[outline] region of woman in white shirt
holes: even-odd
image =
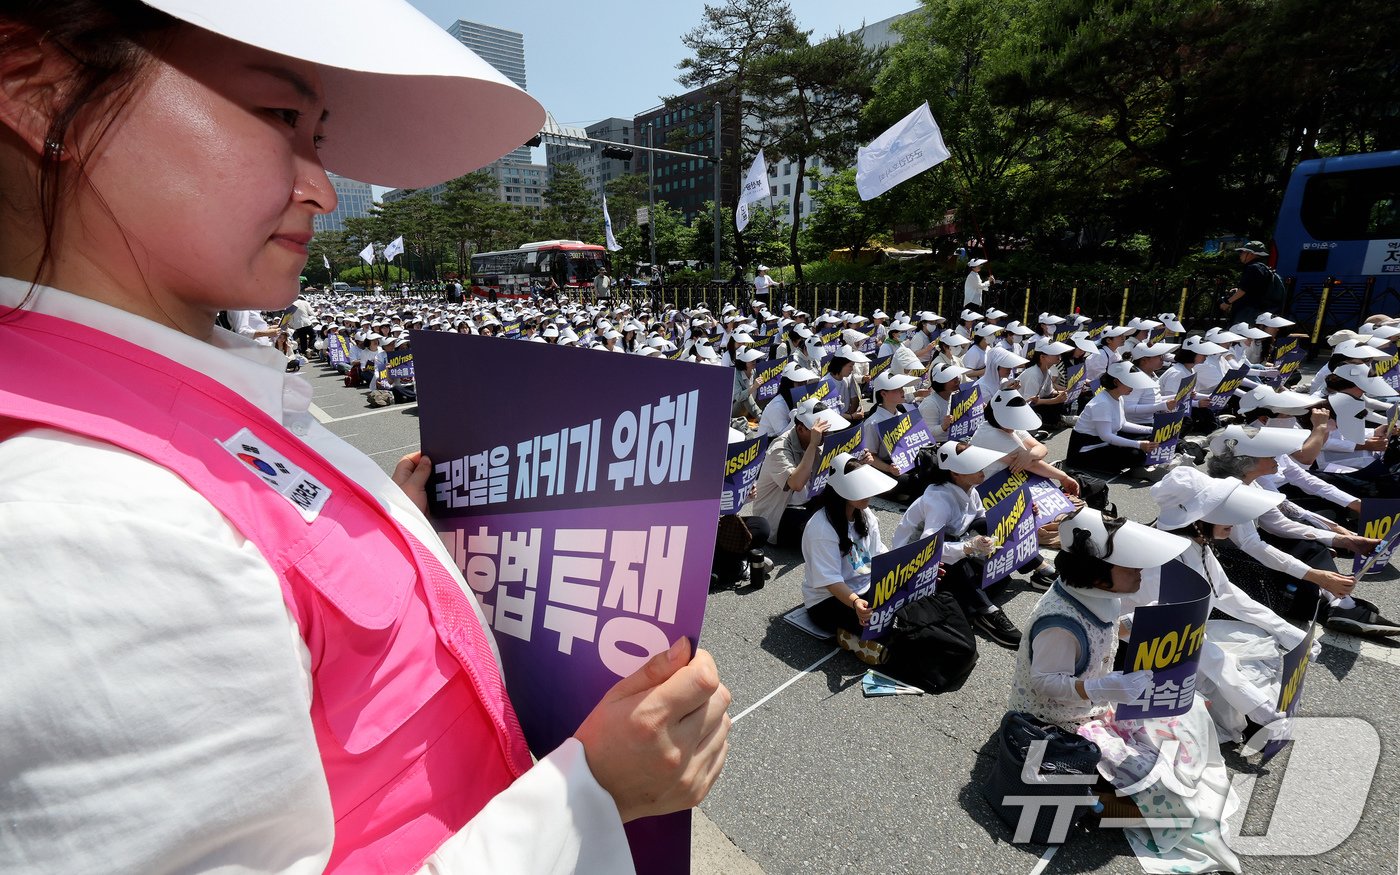
[[[924,365],[915,353],[905,345],[904,340],[913,327],[910,323],[901,318],[890,324],[886,338],[880,349],[879,357],[892,357],[886,372],[898,375],[924,373]]]
[[[1022,639],[1020,631],[1001,609],[993,603],[981,585],[986,558],[995,551],[996,541],[986,534],[986,516],[976,487],[985,480],[985,469],[1000,459],[1002,453],[948,440],[938,447],[929,485],[903,515],[892,539],[892,547],[898,547],[936,533],[943,534],[942,570],[939,587],[953,596],[973,626],[1004,647],[1016,648]]]
[[[871,586],[871,559],[887,550],[881,539],[878,517],[869,509],[870,498],[893,488],[893,480],[876,469],[857,461],[850,454],[841,453],[832,460],[833,470],[826,488],[818,500],[819,508],[809,519],[804,529],[801,545],[805,572],[802,586],[803,600],[808,615],[818,627],[858,638],[873,612],[867,596]]]
[[[953,395],[957,393],[961,386],[961,377],[967,373],[967,369],[957,365],[941,363],[932,366],[929,373],[930,393],[917,407],[935,442],[941,442],[945,437],[952,423],[949,406]]]
[[[796,390],[816,381],[817,376],[814,372],[790,363],[784,370],[781,376],[777,393],[765,406],[759,421],[757,436],[773,438],[787,431],[791,425],[792,401]]]
[[[1232,579],[1265,604],[1278,605],[1278,612],[1303,622],[1310,621],[1322,601],[1320,621],[1342,632],[1383,636],[1400,635],[1400,626],[1384,618],[1374,604],[1352,596],[1355,580],[1339,573],[1329,545],[1363,555],[1373,550],[1380,541],[1333,531],[1330,527],[1316,526],[1289,518],[1280,509],[1289,505],[1286,501],[1257,518],[1234,526],[1228,540],[1242,555],[1225,564],[1233,570]],[[1248,485],[1278,472],[1277,456],[1300,450],[1307,433],[1300,431],[1232,426],[1213,436],[1205,471],[1214,478],[1236,478]],[[1261,534],[1260,527],[1272,535],[1267,541]]]
[[[4,662],[26,668],[3,674],[5,868],[11,871],[188,871],[305,872],[373,867],[406,848],[423,871],[605,872],[631,869],[623,822],[692,806],[704,795],[723,763],[729,699],[707,654],[675,646],[610,692],[573,735],[535,762],[510,739],[518,734],[491,636],[457,564],[425,516],[432,461],[413,453],[390,476],[310,416],[311,385],[283,369],[277,352],[214,327],[220,309],[280,310],[295,298],[314,219],[337,205],[324,165],[358,179],[430,185],[487,164],[537,129],[544,111],[405,2],[304,0],[295,21],[268,18],[258,6],[210,0],[83,3],[52,1],[0,7],[0,177],[6,180],[0,223],[0,321],[17,336],[39,322],[65,324],[64,339],[106,334],[102,355],[135,365],[158,356],[160,386],[180,387],[204,417],[242,418],[254,436],[310,461],[338,486],[314,518],[325,534],[325,584],[345,584],[346,621],[290,599],[296,560],[260,552],[252,538],[266,533],[211,480],[208,499],[146,442],[148,456],[58,428],[35,428],[0,439],[0,551],[6,562]],[[419,803],[327,778],[355,773],[383,747],[420,749],[496,715],[489,749],[406,761],[400,783]],[[382,674],[328,690],[319,657],[346,644],[314,637],[346,628],[353,616],[400,632],[390,654],[384,635],[356,638],[383,646]],[[355,555],[397,557],[399,566],[376,580],[394,605],[356,602],[357,580],[377,572],[329,546],[341,542]],[[407,719],[364,732],[321,710],[328,696],[344,704],[357,694],[355,714]],[[193,416],[180,422],[197,458],[231,437]],[[427,689],[425,678],[441,679],[432,701],[467,703],[443,722],[443,712],[393,698]],[[462,637],[445,640],[423,599],[437,591]],[[243,470],[249,506],[267,508],[284,498]],[[413,66],[372,49],[386,32],[413,48]],[[152,414],[149,405],[116,411],[93,398],[88,420]],[[327,758],[351,734],[370,747],[348,763]],[[389,802],[357,831],[345,804]],[[517,749],[523,770],[505,780],[503,743]],[[642,692],[662,713],[646,717],[636,705]],[[401,621],[411,602],[423,623]],[[8,405],[25,391],[7,381]],[[463,107],[449,119],[431,109]]]
[[[1068,453],[1075,466],[1115,473],[1131,467],[1140,478],[1146,478],[1145,464],[1147,452],[1157,445],[1150,440],[1151,428],[1126,422],[1121,399],[1134,390],[1157,385],[1154,381],[1128,362],[1115,362],[1099,380],[1103,390],[1094,396],[1079,416],[1071,433]]]
[[[1210,589],[1211,606],[1234,620],[1209,620],[1195,689],[1207,698],[1210,712],[1222,737],[1235,741],[1243,741],[1247,720],[1276,732],[1286,728],[1277,709],[1281,664],[1278,654],[1295,648],[1307,635],[1236,586],[1217,554],[1219,543],[1228,539],[1233,526],[1255,519],[1280,503],[1283,497],[1232,479],[1215,479],[1189,466],[1178,467],[1149,489],[1160,510],[1156,528],[1186,537],[1192,542],[1179,560],[1205,579]],[[1145,569],[1141,589],[1122,600],[1125,614],[1139,605],[1157,604],[1161,594],[1161,569]],[[1320,652],[1320,641],[1313,642],[1313,657]]]
[[[1169,396],[1160,385],[1157,375],[1163,364],[1165,354],[1175,349],[1175,345],[1162,343],[1158,344],[1139,343],[1129,352],[1130,359],[1142,372],[1152,379],[1154,385],[1134,390],[1124,398],[1124,410],[1127,421],[1141,425],[1152,426],[1155,413],[1173,411],[1179,406],[1173,396]]]
[[[1020,393],[1048,429],[1058,427],[1067,407],[1067,393],[1063,385],[1064,373],[1061,357],[1075,348],[1067,344],[1051,340],[1041,339],[1032,350],[1030,365],[1019,374]]]
[[[1020,389],[1020,383],[1016,377],[1017,371],[1028,363],[1027,359],[1000,347],[988,349],[984,372],[978,382],[984,397],[990,398],[1003,388]]]
[[[1099,794],[1109,814],[1128,800],[1129,816],[1151,818],[1150,825],[1128,827],[1124,834],[1146,872],[1241,872],[1238,859],[1227,843],[1221,824],[1231,795],[1230,779],[1204,697],[1193,694],[1188,710],[1178,716],[1143,719],[1117,718],[1120,706],[1139,702],[1154,690],[1152,670],[1112,671],[1114,651],[1131,629],[1123,601],[1139,592],[1146,569],[1157,569],[1190,548],[1188,539],[1084,508],[1060,524],[1061,549],[1055,560],[1060,580],[1036,605],[1017,657],[1008,707],[1060,726],[1096,743],[1100,749],[1099,773],[1115,790]],[[1166,755],[1174,758],[1170,764],[1159,761]]]
[[[863,427],[863,441],[865,448],[872,453],[870,464],[896,480],[896,488],[892,490],[891,496],[909,496],[915,488],[917,480],[916,469],[901,473],[892,465],[890,453],[881,440],[878,426],[905,413],[905,394],[907,387],[918,382],[918,378],[910,375],[893,374],[887,371],[870,382],[876,405],[865,419]]]

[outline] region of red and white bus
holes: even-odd
[[[550,286],[550,279],[560,289],[590,288],[600,269],[608,265],[608,254],[603,246],[587,244],[577,240],[551,240],[524,244],[518,249],[479,253],[471,257],[471,294],[488,298],[527,298],[536,293],[544,293]]]

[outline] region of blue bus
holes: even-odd
[[[1325,285],[1329,296],[1323,329],[1352,324],[1372,313],[1400,314],[1400,150],[1302,161],[1293,172],[1283,198],[1274,236],[1272,265],[1285,280],[1292,280],[1289,312],[1299,321],[1315,319]]]

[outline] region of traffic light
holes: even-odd
[[[601,157],[622,160],[631,160],[635,152],[632,149],[613,145],[605,145],[601,151]]]

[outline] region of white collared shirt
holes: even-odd
[[[0,441],[0,548],[9,581],[0,596],[0,660],[25,670],[0,672],[0,771],[11,777],[0,802],[10,827],[0,845],[9,872],[225,870],[245,872],[322,872],[335,834],[330,799],[311,723],[310,655],[285,605],[277,576],[259,552],[204,498],[164,468],[107,444],[43,428]],[[425,861],[423,872],[533,871],[632,871],[616,805],[589,772],[581,744],[571,738],[527,772]],[[465,585],[455,563],[423,515],[372,460],[317,423],[308,411],[313,389],[303,377],[287,373],[281,353],[218,329],[210,344],[91,300],[40,287],[28,308],[102,329],[218,380],[269,414],[373,495]],[[29,283],[0,277],[0,305],[18,306]]]

